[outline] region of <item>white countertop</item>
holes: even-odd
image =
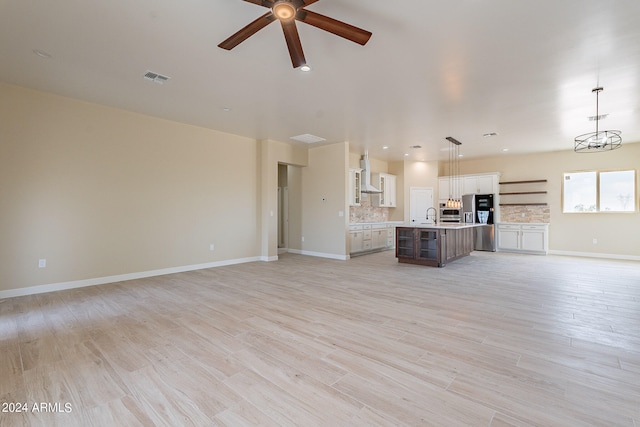
[[[385,221],[383,222],[355,222],[349,223],[349,226],[368,225],[401,225],[405,223],[402,221]]]
[[[426,224],[407,224],[405,223],[399,226],[403,227],[414,228],[437,229],[454,229],[471,228],[489,225],[494,225],[492,224],[468,223],[448,223]]]

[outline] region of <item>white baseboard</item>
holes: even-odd
[[[267,258],[263,257],[249,257],[244,258],[192,265],[162,269],[133,273],[96,278],[73,281],[41,285],[24,288],[15,289],[0,291],[0,299],[51,292],[104,284],[171,274],[218,267],[244,263],[260,261],[273,261],[272,257]]]
[[[572,251],[566,251],[550,250],[548,254],[555,255],[569,256],[582,257],[595,258],[612,259],[621,260],[640,261],[640,256],[628,255],[624,255],[604,253],[578,252]]]
[[[346,260],[350,259],[349,255],[343,255],[324,253],[294,249],[289,249],[288,252],[291,253],[310,256],[325,258],[339,260]]]

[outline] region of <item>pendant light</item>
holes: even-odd
[[[459,147],[462,143],[452,137],[445,138],[450,142],[449,157],[449,198],[446,203],[446,207],[456,208],[460,208],[462,204],[460,199],[455,197],[460,189],[459,174]]]
[[[596,131],[578,136],[574,140],[574,151],[577,153],[583,153],[609,151],[617,149],[621,147],[622,140],[620,135],[622,131],[616,130],[609,130],[599,131],[599,120],[602,118],[599,114],[599,93],[603,90],[602,86],[592,89],[592,93],[596,93],[596,114],[595,118],[596,126]]]

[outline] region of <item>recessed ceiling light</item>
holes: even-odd
[[[304,72],[308,72],[311,71],[311,67],[308,65],[303,65],[300,67],[300,71]]]
[[[36,49],[32,51],[34,52],[33,53],[42,58],[47,59],[51,58],[52,56],[52,55],[42,50]]]
[[[230,112],[232,109],[229,107],[224,107],[221,109],[225,112]]]
[[[460,158],[464,156],[463,154],[458,154],[459,159]]]
[[[502,152],[506,152],[510,150],[508,148],[504,148],[503,147]]]
[[[405,157],[410,155],[407,153],[404,154]]]
[[[390,147],[386,146],[383,146],[382,149],[384,150],[386,150]]]

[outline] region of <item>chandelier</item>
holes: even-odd
[[[596,131],[575,137],[574,142],[574,151],[578,153],[598,152],[615,150],[621,147],[622,140],[620,135],[622,131],[616,130],[609,130],[599,131],[599,120],[604,117],[599,116],[599,93],[604,89],[601,87],[597,87],[591,91],[596,94],[596,114],[595,118],[596,126]]]
[[[446,203],[446,207],[455,208],[462,208],[462,203],[459,197],[460,190],[459,167],[459,147],[462,143],[452,137],[445,138],[450,142],[449,159],[449,198]]]

